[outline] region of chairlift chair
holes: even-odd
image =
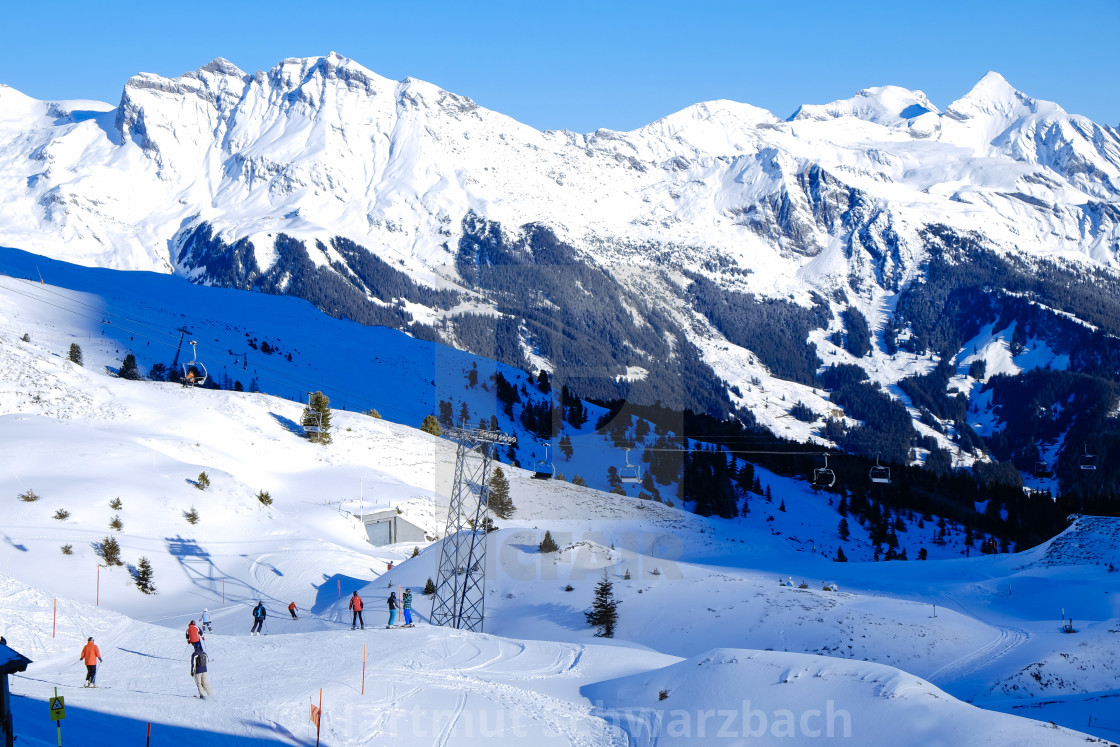
[[[543,443],[544,453],[544,458],[533,463],[534,474],[532,475],[532,479],[536,479],[547,480],[555,477],[555,467],[549,456],[550,443]]]
[[[1086,449],[1079,458],[1079,468],[1082,470],[1095,470],[1097,465],[1097,456],[1089,453]]]
[[[182,370],[181,379],[184,385],[203,386],[206,382],[208,377],[208,373],[204,364],[197,359],[197,341],[189,341],[192,348],[192,360],[182,364]]]
[[[1041,478],[1048,478],[1053,476],[1053,472],[1049,464],[1046,461],[1040,460],[1035,462],[1033,473],[1034,477]]]
[[[881,484],[891,484],[889,467],[879,463],[879,458],[877,454],[876,463],[869,471],[869,478],[871,482]]]
[[[829,468],[827,463],[828,455],[824,454],[824,467],[814,469],[811,486],[816,489],[831,487],[835,484],[836,480],[835,472]]]
[[[625,465],[618,469],[618,476],[622,483],[629,484],[637,484],[641,482],[641,467],[638,465],[630,465],[628,457],[630,449],[625,449]]]
[[[312,433],[320,433],[322,430],[322,413],[319,412],[312,408],[312,392],[307,393],[308,398],[307,407],[304,412],[301,424],[305,432]]]

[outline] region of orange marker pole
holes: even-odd
[[[319,747],[319,741],[321,728],[322,714],[322,687],[320,693],[319,718],[316,725],[317,727],[316,743],[316,747]]]
[[[341,583],[340,579],[337,580],[338,588],[338,595],[339,601],[341,598]]]
[[[366,644],[363,644],[362,674],[361,694],[364,695],[365,672],[366,668]]]

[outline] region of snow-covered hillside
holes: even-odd
[[[963,558],[953,543],[924,563],[834,562],[836,508],[801,484],[760,471],[775,500],[756,497],[750,515],[729,520],[700,517],[661,503],[550,481],[507,467],[516,513],[489,536],[485,635],[427,626],[430,603],[420,591],[436,570],[439,540],[373,548],[353,514],[388,505],[435,536],[443,530],[455,445],[390,420],[335,409],[331,446],[311,445],[299,432],[300,403],[261,393],[207,390],[117,378],[110,371],[130,349],[140,358],[170,309],[187,308],[207,340],[245,339],[241,318],[290,327],[278,349],[294,351],[291,371],[315,380],[391,376],[377,395],[410,410],[428,386],[413,345],[446,364],[470,369],[469,357],[390,332],[322,318],[298,301],[190,286],[175,279],[111,273],[100,292],[33,283],[8,284],[0,305],[0,445],[8,468],[0,478],[3,524],[0,632],[35,664],[13,680],[16,725],[23,744],[53,743],[43,704],[56,686],[67,699],[66,730],[92,745],[115,744],[153,724],[153,738],[202,744],[307,743],[309,702],[323,688],[326,744],[473,744],[488,740],[586,745],[708,743],[721,734],[739,741],[811,743],[821,736],[890,744],[1084,744],[1087,732],[1109,737],[1108,686],[1118,660],[1113,577],[1100,559],[1115,551],[1115,530],[1106,519],[1081,520],[1067,534],[1027,554]],[[216,634],[206,636],[217,697],[205,703],[193,699],[181,629],[205,607],[215,615]],[[315,345],[336,346],[349,334],[362,334],[396,363],[313,364]],[[615,639],[598,639],[582,617],[604,572],[621,604]],[[127,565],[149,558],[158,595],[141,594],[126,567],[99,568],[94,545],[116,537]],[[383,630],[386,592],[405,585],[416,590],[418,627]],[[96,691],[82,689],[77,650],[92,634],[105,657]],[[345,597],[356,590],[368,600],[367,630],[350,632]],[[261,599],[270,610],[267,638],[249,637],[250,608]],[[536,547],[546,529],[560,542],[560,553],[540,553]],[[854,522],[849,551],[867,558],[862,529]],[[67,348],[79,340],[86,365],[68,362]],[[1058,617],[1063,606],[1079,632],[1063,634]],[[294,622],[284,609],[293,600],[302,612]],[[161,294],[138,292],[155,282]]]

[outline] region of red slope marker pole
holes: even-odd
[[[319,718],[316,725],[317,726],[316,741],[316,747],[319,747],[319,743],[321,727],[322,715],[322,687],[320,693]]]
[[[150,747],[151,727],[151,722],[148,722],[147,727],[147,732],[146,747]]]
[[[341,598],[341,583],[340,579],[337,579],[338,587],[338,595],[339,601]]]

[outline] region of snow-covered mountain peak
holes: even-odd
[[[979,119],[983,118],[1003,120],[1009,122],[1035,112],[1039,111],[1040,107],[1061,109],[1056,104],[1038,101],[1017,90],[999,73],[990,71],[964,96],[952,103],[946,110],[946,115],[959,120]]]
[[[790,117],[789,121],[815,120],[822,121],[847,117],[852,117],[887,126],[903,126],[925,114],[938,114],[938,109],[929,100],[925,93],[891,85],[863,89],[850,98],[835,101],[822,105],[803,105]]]

